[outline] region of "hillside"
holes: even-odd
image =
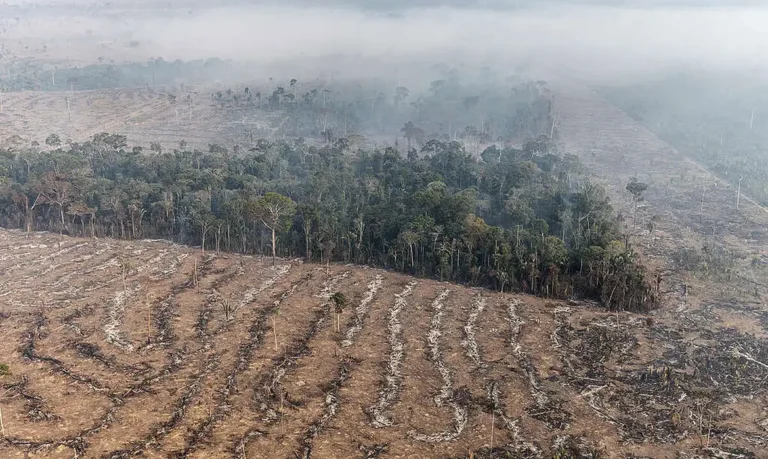
[[[674,328],[673,344],[662,359],[666,364],[679,369],[690,369],[690,364],[698,358],[706,358],[712,384],[727,392],[744,382],[749,366],[737,370],[736,363],[747,353],[752,353],[753,363],[765,371],[768,360],[768,308],[765,303],[768,287],[766,265],[768,258],[768,211],[743,194],[737,209],[737,190],[698,163],[683,155],[643,126],[593,92],[576,86],[563,86],[558,89],[556,109],[559,120],[558,131],[561,148],[579,156],[590,170],[591,175],[610,192],[614,207],[625,216],[624,228],[632,234],[630,241],[647,265],[662,274],[663,306],[655,316],[656,323]],[[709,406],[717,392],[700,394],[700,403],[710,415],[699,413],[699,419],[716,419],[719,426],[728,425],[735,419],[751,420],[752,433],[743,437],[758,450],[764,451],[768,444],[768,415],[764,381],[756,385],[744,386],[714,410]],[[635,216],[630,193],[625,188],[633,176],[649,185]],[[715,362],[718,355],[729,356],[734,374]],[[685,353],[673,358],[670,349]]]
[[[761,403],[740,398],[741,393],[764,398],[768,370],[755,360],[767,361],[767,341],[734,332],[700,341],[694,349],[678,339],[687,322],[660,324],[636,315],[607,313],[589,306],[550,303],[533,297],[501,294],[348,265],[321,266],[280,259],[276,265],[254,257],[207,253],[158,241],[125,242],[106,239],[75,239],[50,234],[4,231],[0,233],[1,354],[11,374],[2,377],[4,438],[0,447],[1,457],[74,457],[342,457],[467,457],[487,457],[491,444],[497,457],[550,457],[562,448],[601,449],[610,457],[673,457],[672,451],[697,451],[706,443],[718,450],[739,446],[759,450]],[[329,298],[338,290],[349,303],[337,319]],[[710,404],[701,407],[701,391],[711,394]],[[718,417],[699,417],[713,408]]]
[[[227,112],[214,106],[205,95],[190,95],[190,99],[180,100],[188,94],[151,88],[127,88],[116,90],[66,91],[27,91],[3,93],[0,99],[0,147],[26,148],[32,141],[42,145],[49,134],[57,134],[63,141],[70,139],[76,142],[82,142],[101,132],[119,132],[127,136],[132,145],[138,145],[148,148],[152,142],[159,142],[162,147],[168,149],[179,148],[179,142],[184,141],[192,147],[206,149],[210,143],[220,142],[231,145],[244,142],[251,132],[264,128],[264,121],[255,120],[245,117],[234,118]]]

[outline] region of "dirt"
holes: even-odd
[[[624,219],[631,243],[648,266],[663,273],[663,308],[649,315],[608,313],[589,303],[566,303],[473,289],[362,267],[313,265],[281,259],[276,266],[257,257],[199,251],[163,242],[75,239],[49,234],[0,230],[0,363],[8,364],[11,374],[0,378],[3,430],[0,457],[181,458],[514,457],[768,457],[768,316],[765,268],[753,261],[768,258],[768,212],[743,197],[739,210],[733,204],[733,190],[588,90],[570,87],[558,100],[558,137],[564,151],[580,154],[596,179],[606,185],[618,210],[629,216],[633,207],[624,187],[632,175],[650,185],[636,218]],[[180,119],[163,89],[66,93],[14,93],[4,98],[0,141],[10,132],[41,142],[50,131],[80,141],[101,130],[127,133],[133,141],[174,144],[183,139],[205,145],[223,133],[202,131],[196,120],[224,116],[204,100],[182,109]],[[680,250],[708,245],[733,255],[729,268],[684,269],[676,256]],[[329,297],[340,291],[349,303],[339,315]],[[123,280],[120,259],[129,259],[131,267]],[[64,100],[71,97],[72,121]],[[229,129],[227,139],[243,135]]]
[[[214,105],[208,96],[214,87],[187,87],[183,89],[176,87],[127,88],[83,91],[28,91],[4,93],[0,102],[0,147],[28,147],[33,141],[45,148],[45,139],[51,134],[57,134],[65,145],[68,141],[81,142],[88,140],[95,134],[103,132],[125,135],[130,146],[140,146],[147,149],[152,142],[158,142],[165,151],[178,149],[182,140],[191,148],[206,148],[213,143],[228,146],[239,145],[245,149],[251,147],[254,139],[272,132],[265,114],[235,110]]]
[[[768,443],[766,396],[768,349],[765,338],[737,328],[742,322],[738,310],[698,308],[679,318],[607,313],[590,304],[566,304],[412,278],[381,270],[348,266],[323,267],[280,259],[275,267],[261,258],[199,251],[162,242],[73,239],[50,234],[0,231],[0,317],[5,339],[0,342],[0,352],[12,375],[0,377],[0,398],[5,436],[0,445],[1,457],[216,457],[548,457],[564,453],[613,457],[704,457],[744,450],[759,458]],[[343,292],[349,303],[338,316],[329,298],[335,292]],[[132,267],[123,283],[116,256],[130,257]],[[702,329],[713,315],[729,323]],[[114,299],[123,292],[125,300],[117,314]]]

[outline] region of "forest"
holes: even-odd
[[[129,239],[162,238],[211,250],[305,258],[311,261],[369,264],[411,274],[507,291],[517,290],[553,298],[595,298],[611,309],[646,310],[654,307],[657,297],[627,240],[620,233],[616,215],[604,190],[588,181],[576,156],[557,154],[546,136],[527,142],[521,148],[489,146],[479,157],[470,154],[462,142],[432,139],[404,154],[392,147],[374,149],[354,148],[344,136],[321,146],[308,145],[302,140],[257,140],[253,148],[243,150],[211,145],[208,151],[188,150],[182,145],[172,151],[130,149],[125,136],[102,133],[85,142],[63,145],[57,135],[47,137],[46,148],[0,149],[0,223],[11,228],[54,231],[77,236]]]

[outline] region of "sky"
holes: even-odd
[[[144,58],[161,56],[167,60],[215,57],[260,63],[346,55],[391,66],[417,61],[451,62],[509,68],[525,64],[546,76],[560,74],[598,81],[639,78],[683,70],[760,72],[768,63],[768,1],[724,0],[558,0],[542,1],[522,0],[431,1],[423,0],[270,0],[258,2],[182,0],[112,0],[108,8],[88,0],[31,0],[36,7],[22,14],[21,22],[9,25],[2,39],[35,39],[58,43],[93,41],[116,43],[107,53],[119,58],[120,44],[139,40]],[[21,0],[5,0],[7,5]]]

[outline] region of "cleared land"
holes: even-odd
[[[250,257],[201,252],[163,242],[72,239],[44,233],[1,232],[0,237],[0,325],[3,331],[0,354],[12,373],[0,379],[5,436],[0,445],[0,457],[106,457],[440,457],[487,457],[491,444],[499,455],[514,451],[522,457],[550,457],[561,444],[603,449],[612,457],[674,457],[674,451],[727,450],[738,447],[757,452],[766,446],[765,388],[768,375],[767,340],[732,331],[700,338],[694,347],[683,336],[697,316],[681,315],[676,323],[653,323],[636,315],[609,314],[591,306],[556,304],[529,297],[493,293],[353,266],[320,267],[291,260],[268,261]],[[345,294],[349,304],[337,318],[329,298],[336,290]]]
[[[69,139],[80,142],[90,139],[94,134],[105,132],[126,135],[130,145],[149,147],[151,142],[158,142],[166,149],[178,148],[181,141],[185,141],[192,147],[207,148],[209,144],[216,143],[229,146],[237,144],[245,147],[256,138],[271,133],[266,115],[262,113],[257,116],[229,108],[223,109],[213,104],[206,89],[184,91],[158,88],[128,88],[116,90],[23,92],[0,93],[0,146],[28,146],[33,140],[42,145],[49,134],[58,134],[63,142]]]
[[[718,419],[719,426],[732,425],[736,419],[754,420],[752,433],[744,436],[762,458],[767,450],[768,414],[765,381],[744,385],[749,369],[739,364],[745,353],[759,354],[756,365],[765,371],[768,358],[768,310],[765,299],[768,294],[768,211],[743,195],[737,208],[737,190],[673,148],[619,109],[584,87],[560,87],[555,108],[560,117],[559,136],[564,151],[580,155],[593,176],[612,193],[615,207],[625,215],[625,227],[632,235],[631,241],[648,265],[662,273],[663,308],[655,315],[655,323],[670,332],[669,338],[675,343],[663,349],[657,364],[664,365],[673,377],[664,376],[670,385],[678,386],[678,377],[685,380],[704,371],[712,387],[696,389],[711,392],[699,400],[702,405],[717,399],[722,403],[708,415],[698,414],[699,419]],[[631,198],[625,187],[633,176],[650,185],[635,215]],[[705,262],[690,259],[689,253],[704,254]],[[670,408],[679,411],[681,403],[671,403]],[[697,366],[696,360],[707,363],[703,368]],[[679,401],[691,395],[688,391]]]
[[[289,260],[270,261],[252,257],[208,253],[163,242],[72,239],[45,233],[0,232],[0,360],[11,373],[0,377],[0,403],[4,428],[0,457],[218,457],[491,457],[539,457],[551,457],[560,448],[598,449],[610,457],[764,457],[768,444],[768,310],[765,306],[768,214],[745,198],[735,210],[735,191],[588,90],[570,88],[558,97],[559,137],[567,152],[577,153],[611,191],[632,235],[631,241],[649,265],[663,271],[664,307],[651,317],[609,313],[587,304],[567,304],[462,287],[354,266],[322,267]],[[42,142],[49,132],[80,141],[101,130],[128,134],[130,141],[171,143],[185,140],[202,144],[245,134],[250,127],[215,120],[238,118],[202,99],[190,105],[171,101],[165,92],[142,90],[4,94],[0,140],[14,134]],[[724,265],[690,270],[681,265],[681,250],[706,245],[725,252]],[[624,187],[632,175],[650,184],[636,216]],[[329,297],[337,291],[346,294],[348,305],[338,317]],[[70,122],[65,97],[71,97],[70,110],[78,123]]]

